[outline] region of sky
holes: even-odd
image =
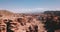
[[[7,10],[17,13],[29,13],[38,12],[42,12],[48,10],[60,10],[60,0],[0,0],[0,10],[3,10],[1,9],[6,10]]]

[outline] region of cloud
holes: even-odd
[[[17,11],[19,13],[29,13],[38,12],[42,12],[48,9],[44,8],[18,8],[20,9],[15,9],[15,11]]]
[[[60,8],[17,8],[11,9],[5,8],[4,11],[5,9],[16,13],[30,13],[39,12],[43,12],[48,10],[52,11],[50,10],[57,11],[55,10],[60,10]],[[1,7],[0,10],[2,10]]]

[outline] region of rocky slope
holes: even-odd
[[[46,31],[44,27],[43,28],[44,25],[41,21],[37,20],[36,16],[32,15],[22,14],[13,13],[5,10],[0,10],[0,32],[45,32]]]
[[[53,15],[49,14],[35,14],[37,15],[33,14],[27,14],[19,13],[15,13],[5,10],[0,10],[0,32],[60,32],[60,16],[59,16],[52,14]]]

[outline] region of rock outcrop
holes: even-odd
[[[60,16],[58,15],[52,14],[46,13],[48,14],[43,13],[45,14],[35,14],[37,15],[33,14],[29,14],[17,13],[10,12],[6,10],[1,10],[0,13],[0,32],[60,32]]]
[[[5,10],[2,11],[1,9],[0,14],[0,32],[46,32],[45,27],[44,29],[44,24],[39,20],[37,20],[36,16],[32,15],[20,14],[13,13]]]

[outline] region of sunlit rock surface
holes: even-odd
[[[39,20],[37,20],[36,16],[32,15],[19,14],[13,13],[5,10],[1,10],[0,13],[0,32],[45,32],[46,31],[44,27],[44,24]]]
[[[0,10],[0,32],[60,32],[60,16],[58,16],[51,14],[53,15],[49,14],[36,14],[38,15],[32,14],[27,14],[19,13],[15,13],[4,10]]]

